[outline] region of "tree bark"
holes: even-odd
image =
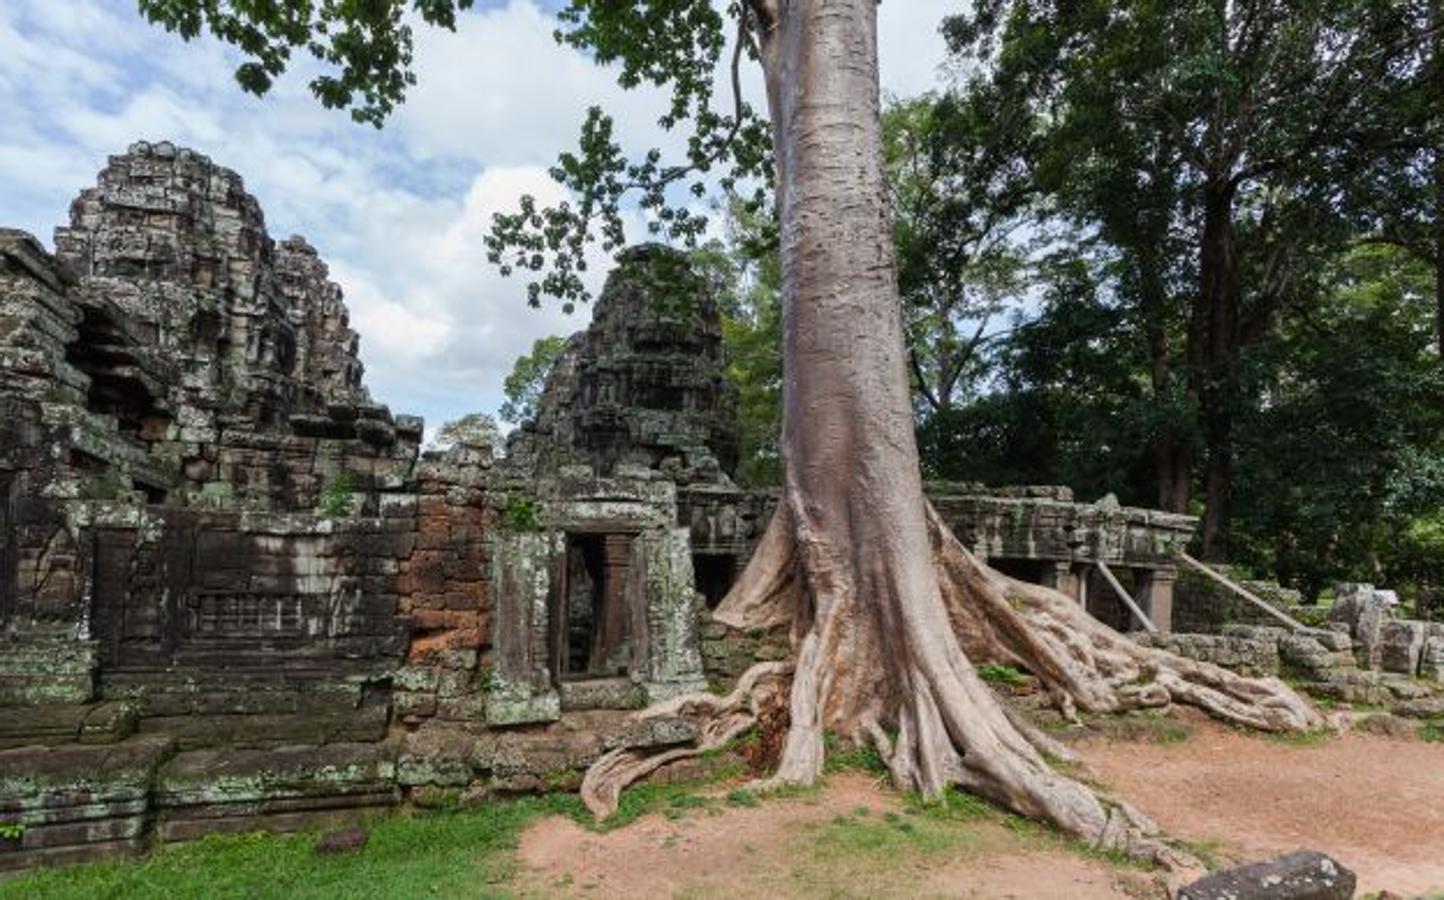
[[[810,784],[822,774],[826,734],[877,750],[897,786],[931,798],[956,785],[1100,846],[1174,862],[1180,857],[1155,839],[1152,824],[1134,811],[1053,770],[1047,758],[1070,753],[1002,704],[978,677],[971,659],[1017,664],[1034,673],[1067,715],[1189,701],[1238,723],[1273,729],[1312,728],[1318,716],[1281,682],[1251,680],[1141,646],[1101,625],[1057,591],[1012,581],[980,564],[949,532],[924,499],[913,430],[904,345],[882,175],[874,0],[784,0],[759,6],[759,32],[775,135],[784,279],[784,487],[779,508],[748,565],[715,614],[718,620],[741,629],[791,627],[792,660],[753,667],[730,696],[687,695],[641,715],[683,716],[697,723],[695,745],[662,751],[618,749],[601,758],[583,780],[582,797],[598,816],[614,810],[621,787],[670,761],[713,748],[757,720],[787,723],[776,771],[766,784]]]

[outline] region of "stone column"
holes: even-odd
[[[1068,588],[1065,592],[1073,596],[1079,605],[1086,608],[1088,603],[1088,588],[1091,565],[1087,563],[1075,563],[1070,565]]]
[[[1166,633],[1171,631],[1171,625],[1174,589],[1177,573],[1172,569],[1137,569],[1135,573],[1135,598],[1158,631]]]
[[[1046,587],[1066,593],[1071,593],[1070,586],[1071,564],[1066,561],[1043,560],[1039,564],[1039,584]]]
[[[626,640],[626,602],[625,589],[631,554],[633,534],[608,534],[603,537],[604,567],[602,605],[596,624],[596,639],[592,655],[593,669],[603,668],[608,675],[617,674],[617,669],[625,666],[625,658],[622,654]]]

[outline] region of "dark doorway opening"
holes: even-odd
[[[735,556],[728,554],[693,554],[694,588],[704,596],[707,609],[715,609],[731,588],[735,575]]]
[[[626,563],[630,549],[631,535],[576,533],[567,536],[565,571],[560,607],[556,612],[555,628],[556,642],[555,653],[557,677],[562,680],[572,680],[624,676],[628,673],[629,651],[625,593]]]
[[[1041,567],[1037,560],[1000,558],[991,558],[987,560],[989,566],[1000,572],[1013,578],[1031,583],[1041,583]]]

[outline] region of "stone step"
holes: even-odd
[[[169,736],[184,750],[204,748],[260,748],[299,744],[330,744],[348,742],[375,742],[385,738],[389,722],[389,707],[377,704],[358,707],[308,711],[296,714],[278,714],[184,715],[151,717],[140,720],[139,733]]]
[[[53,745],[69,743],[102,744],[120,741],[135,731],[137,712],[132,704],[121,701],[79,705],[64,704],[6,708],[0,716],[0,749],[37,745]]]

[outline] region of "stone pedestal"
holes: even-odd
[[[1072,579],[1072,563],[1065,561],[1045,561],[1040,564],[1040,584],[1070,595],[1074,593]]]
[[[1172,613],[1174,590],[1177,575],[1176,571],[1169,569],[1140,569],[1135,571],[1135,599],[1158,631],[1166,633],[1171,631]]]

